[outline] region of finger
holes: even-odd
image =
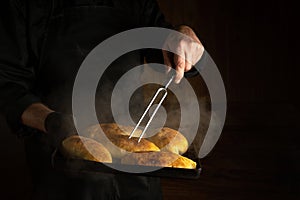
[[[186,72],[192,69],[192,64],[190,62],[186,60],[185,65],[185,70],[184,71]]]
[[[166,71],[168,74],[171,70],[171,66],[172,68],[170,53],[167,51],[163,50],[162,52],[163,52],[164,63],[166,67]]]
[[[195,64],[200,60],[203,54],[204,50],[204,46],[202,44],[194,43],[192,45],[195,50],[194,52],[196,53],[192,55],[192,63]]]
[[[185,54],[185,72],[189,71],[192,67],[193,64],[191,63],[193,63],[192,58],[194,55],[193,49],[191,48],[189,52],[188,50]]]
[[[182,57],[178,55],[174,55],[174,61],[176,69],[176,72],[175,83],[178,83],[176,84],[180,83],[180,82],[184,75],[185,67],[185,58]]]

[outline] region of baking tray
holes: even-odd
[[[110,164],[105,164],[97,162],[78,159],[65,158],[59,151],[55,151],[52,156],[52,165],[54,169],[62,172],[71,176],[81,177],[92,176],[94,179],[97,176],[103,176],[103,174],[108,175],[125,174],[129,174],[139,176],[164,177],[168,178],[189,179],[198,179],[202,170],[199,158],[193,159],[197,164],[196,169],[172,168],[168,167],[160,168],[148,166],[135,166],[142,170],[147,171],[151,171],[144,173],[136,173],[122,172],[113,168],[121,165],[123,169],[129,168],[128,169],[132,168],[132,165],[126,165],[114,163]]]

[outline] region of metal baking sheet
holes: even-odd
[[[167,167],[162,168],[158,169],[156,167],[146,166],[137,166],[146,171],[150,171],[152,172],[140,173],[132,173],[124,172],[114,169],[113,166],[121,165],[122,164],[114,164],[116,163],[109,164],[105,164],[97,162],[78,159],[72,159],[63,157],[58,151],[54,153],[52,159],[52,164],[55,169],[63,172],[72,176],[88,176],[90,175],[94,177],[98,175],[100,176],[104,174],[108,175],[121,174],[128,174],[140,176],[163,177],[171,178],[188,179],[199,179],[201,171],[200,159],[193,159],[197,164],[196,169],[173,168]],[[127,167],[132,169],[132,165],[122,165],[122,167],[123,169]]]

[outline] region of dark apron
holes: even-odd
[[[80,1],[69,1],[73,4],[65,4],[53,6],[53,12],[48,24],[48,28],[45,41],[41,52],[40,69],[37,73],[37,77],[42,77],[36,81],[39,88],[39,93],[44,103],[54,110],[66,113],[71,113],[71,95],[73,83],[77,72],[80,65],[89,52],[97,45],[112,35],[131,28],[137,27],[138,23],[132,13],[128,13],[112,3],[106,2],[105,6],[103,3],[87,4],[81,2],[87,2],[82,0]],[[104,176],[100,178],[82,177],[70,177],[62,173],[55,171],[51,166],[51,155],[54,150],[47,146],[45,140],[47,139],[41,132],[32,137],[25,139],[27,158],[32,171],[34,186],[34,199],[48,200],[80,200],[137,199],[150,200],[161,199],[160,179],[123,175],[116,175]],[[133,52],[123,56],[115,62],[110,67],[104,75],[104,78],[100,81],[98,93],[100,94],[104,91],[111,91],[116,81],[122,74],[131,68],[141,64],[142,58],[139,52]],[[96,106],[98,110],[102,111],[111,109],[106,105],[110,100],[110,94],[104,95],[96,95],[100,103]],[[102,118],[100,122],[108,122],[112,119],[107,112]]]

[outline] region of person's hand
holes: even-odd
[[[169,66],[167,70],[169,72],[173,66],[176,71],[175,83],[179,83],[183,77],[184,73],[192,69],[192,66],[196,64],[200,60],[202,56],[204,51],[204,47],[195,33],[190,27],[186,26],[181,26],[175,29],[184,35],[178,34],[170,34],[165,43],[163,53],[165,66]],[[176,54],[171,53],[165,50],[172,50],[176,52]]]
[[[60,148],[63,140],[73,135],[78,135],[75,126],[74,121],[72,116],[56,112],[53,112],[49,114],[45,120],[45,124],[44,124],[49,142],[50,145],[55,148]]]

